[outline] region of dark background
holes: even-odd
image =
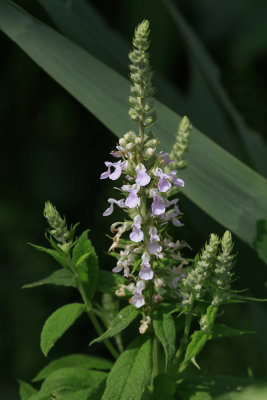
[[[117,214],[109,218],[101,217],[112,187],[111,182],[98,180],[109,152],[115,146],[116,138],[97,120],[37,66],[10,40],[1,33],[0,40],[1,56],[0,73],[0,120],[1,124],[0,171],[1,192],[0,201],[0,238],[1,248],[0,291],[1,313],[0,348],[1,371],[0,378],[0,396],[6,400],[17,399],[16,378],[30,380],[47,361],[40,351],[39,340],[42,325],[51,312],[66,303],[80,300],[73,289],[49,287],[21,291],[21,285],[47,276],[57,266],[48,256],[37,253],[26,244],[30,242],[46,245],[44,233],[46,226],[42,213],[45,200],[50,199],[65,216],[70,223],[81,222],[78,232],[90,227],[91,238],[99,256],[101,267],[112,269],[113,259],[104,254],[110,244],[106,236]],[[266,105],[267,101],[267,2],[262,0],[237,0],[230,2],[203,0],[175,1],[218,65],[221,81],[233,102],[249,126],[261,133],[266,141],[267,123]],[[200,90],[193,74],[194,68],[172,21],[160,1],[125,0],[121,1],[96,0],[91,2],[110,25],[130,43],[134,28],[143,18],[149,18],[151,25],[151,48],[153,68],[156,75],[163,75],[187,97],[194,95],[194,106],[188,105],[185,111],[194,124],[208,134],[214,128],[209,117],[209,107],[217,102],[206,92]],[[199,359],[203,372],[247,376],[249,369],[256,378],[266,379],[267,365],[267,310],[265,305],[257,303],[228,306],[221,320],[233,327],[254,330],[257,334],[238,338],[226,339],[209,344]],[[234,237],[238,254],[235,289],[250,288],[249,294],[259,297],[266,297],[266,267],[249,247]],[[181,207],[184,212],[185,227],[174,232],[176,239],[186,239],[197,252],[212,231],[219,234],[225,230],[182,196]],[[100,344],[88,350],[88,343],[95,335],[84,316],[59,342],[49,355],[49,360],[74,352],[96,352],[108,356]],[[52,22],[36,0],[23,0],[19,4],[36,17],[53,26]],[[185,110],[175,109],[180,114]],[[195,210],[200,219],[195,218]]]

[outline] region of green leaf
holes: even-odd
[[[175,6],[171,0],[164,0],[165,5],[174,21],[179,32],[183,39],[195,65],[197,66],[208,86],[223,109],[230,119],[234,127],[240,141],[244,147],[246,153],[252,167],[256,168],[261,173],[267,176],[267,160],[266,156],[267,152],[267,147],[263,138],[258,134],[247,127],[245,122],[238,112],[235,109],[229,96],[221,84],[219,80],[218,68],[213,62],[207,51],[198,38],[198,37],[179,11],[177,6]]]
[[[161,373],[154,378],[153,385],[153,399],[156,400],[172,400],[176,390],[176,386],[175,379],[166,374],[162,373]]]
[[[208,339],[208,334],[201,330],[197,330],[199,331],[195,331],[191,337],[191,340],[186,350],[185,358],[182,364],[184,364],[188,362],[192,359],[196,357],[202,349],[206,343]]]
[[[96,289],[97,282],[99,269],[97,256],[91,242],[88,238],[88,229],[82,233],[82,234],[78,239],[72,253],[72,260],[77,269],[77,272],[81,282],[89,299],[92,300],[94,296]]]
[[[72,303],[61,307],[52,314],[50,316],[46,321],[42,330],[41,335],[41,348],[44,355],[47,356],[49,350],[53,347],[55,343],[64,333],[77,319],[85,310],[85,305],[77,303]]]
[[[33,394],[37,392],[37,390],[28,383],[25,382],[21,380],[18,380],[19,386],[19,390],[20,400],[29,400],[29,399]]]
[[[48,284],[50,284],[69,287],[77,287],[76,281],[72,273],[65,269],[59,269],[61,270],[57,270],[47,277],[38,281],[28,284],[23,285],[22,288],[31,288]]]
[[[30,243],[28,244],[40,252],[43,252],[47,254],[48,254],[54,258],[59,264],[65,268],[69,269],[68,261],[67,259],[67,255],[63,252],[52,249],[46,248],[42,246],[37,245]],[[1,3],[0,5],[1,7]]]
[[[140,311],[135,307],[133,305],[129,305],[124,308],[120,310],[120,311],[116,316],[110,323],[110,325],[108,329],[99,337],[93,340],[90,344],[91,345],[96,342],[101,342],[106,339],[110,338],[127,328],[134,319],[139,315],[140,315]]]
[[[253,244],[257,251],[260,258],[267,264],[267,219],[263,219],[258,221],[257,222],[257,231],[255,239]]]
[[[252,334],[256,332],[248,331],[242,331],[235,329],[229,327],[223,324],[215,324],[213,327],[211,337],[208,339],[212,339],[226,337],[238,336],[248,334]]]
[[[99,270],[97,285],[96,291],[104,293],[114,294],[117,289],[118,289],[120,284],[123,284],[128,285],[129,283],[126,279],[119,275],[108,271],[103,270]]]
[[[98,369],[102,370],[110,369],[113,364],[112,362],[103,358],[89,355],[79,354],[75,354],[71,355],[65,356],[51,362],[41,370],[33,380],[33,382],[39,381],[45,379],[54,372],[60,369],[69,367],[67,368],[79,367],[87,369]]]
[[[174,321],[172,315],[159,310],[153,314],[153,326],[155,333],[157,337],[161,343],[164,349],[165,355],[165,371],[167,368],[168,364],[174,356],[175,352],[175,337],[176,339],[175,326]]]
[[[100,388],[102,389],[102,386],[106,378],[107,373],[99,371],[94,371],[76,367],[74,368],[63,368],[56,371],[49,376],[44,382],[41,387],[41,393],[49,394],[51,399],[52,396],[58,400],[87,400],[89,396],[95,391]]]
[[[135,339],[119,357],[116,361],[109,374],[107,380],[106,389],[102,398],[102,400],[120,400],[124,399],[131,400],[137,400],[141,399],[143,392],[150,381],[152,370],[152,347],[151,338],[146,335],[140,335]]]
[[[129,82],[114,71],[99,61],[81,48],[59,34],[22,11],[11,3],[0,0],[0,28],[28,54],[48,73],[86,107],[113,132],[120,136],[133,127],[128,117],[128,104]],[[266,180],[236,159],[202,134],[197,129],[193,128],[188,158],[189,168],[180,175],[186,182],[184,192],[188,197],[213,218],[234,233],[243,240],[252,245],[256,234],[256,221],[267,217],[267,185]],[[155,102],[159,120],[155,127],[155,133],[163,143],[162,150],[168,150],[173,143],[180,118],[177,114],[159,102]]]

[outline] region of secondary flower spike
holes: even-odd
[[[129,302],[138,308],[144,307],[152,301],[158,302],[163,300],[164,296],[161,292],[166,285],[165,278],[170,277],[170,282],[178,280],[176,271],[181,270],[181,263],[183,259],[180,253],[182,245],[178,244],[171,246],[172,240],[168,232],[170,224],[178,227],[183,225],[180,219],[182,214],[177,205],[178,199],[173,197],[184,186],[184,182],[172,166],[173,161],[167,153],[158,150],[160,143],[155,137],[151,128],[156,119],[156,114],[153,108],[153,98],[154,90],[151,83],[152,72],[150,66],[148,49],[149,45],[149,21],[144,21],[136,28],[133,43],[133,51],[129,54],[130,61],[131,94],[129,98],[130,106],[129,114],[131,119],[137,123],[138,128],[137,132],[129,131],[119,140],[119,144],[110,154],[119,160],[115,162],[108,161],[104,162],[107,170],[101,174],[100,179],[120,180],[122,185],[116,184],[117,193],[121,195],[119,199],[112,198],[108,199],[110,206],[104,211],[103,215],[108,217],[112,214],[115,204],[124,210],[125,216],[121,222],[115,222],[112,226],[112,231],[115,235],[113,244],[110,251],[120,251],[116,254],[117,264],[112,271],[116,273],[122,272],[131,282],[127,289],[133,294]],[[123,290],[116,291],[120,296],[124,294]]]

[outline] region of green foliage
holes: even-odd
[[[113,366],[109,375],[108,375],[106,388],[102,400],[119,400],[123,399],[134,400],[140,400],[144,391],[150,380],[152,369],[152,346],[151,339],[147,334],[136,338],[120,356]]]
[[[73,249],[72,258],[73,263],[76,267],[79,278],[82,285],[89,300],[92,300],[94,296],[97,284],[98,274],[99,269],[97,256],[91,242],[88,238],[88,230],[83,232],[81,236],[78,239]]]
[[[215,324],[213,327],[211,337],[213,339],[225,337],[239,336],[241,335],[252,334],[256,332],[248,331],[243,331],[236,329],[231,328],[223,324]]]
[[[77,303],[73,303],[64,306],[55,311],[46,321],[43,327],[41,334],[41,349],[46,357],[49,351],[53,347],[55,343],[65,332],[79,317],[85,310],[85,305]]]
[[[161,373],[154,378],[153,385],[153,399],[156,400],[171,400],[175,397],[174,396],[176,389],[176,384],[174,379],[168,375],[163,373]]]
[[[58,250],[46,248],[42,246],[36,245],[30,243],[30,245],[40,252],[43,252],[50,255],[51,256],[63,267],[69,269],[68,261],[67,256],[64,252],[59,249]]]
[[[33,394],[37,392],[38,391],[29,384],[21,380],[18,380],[19,386],[19,390],[20,400],[28,400]]]
[[[176,335],[174,321],[172,315],[169,314],[160,310],[159,310],[154,313],[153,318],[153,326],[155,334],[161,343],[164,349],[165,355],[165,369],[167,369],[167,366],[174,356],[176,347],[175,342]]]
[[[53,272],[52,274],[45,278],[35,282],[29,284],[25,284],[22,288],[32,288],[49,284],[61,286],[72,287],[77,287],[76,280],[72,274],[72,273],[65,269],[61,269]]]
[[[61,400],[86,400],[90,398],[90,396],[96,393],[100,396],[103,389],[103,384],[107,375],[105,372],[88,370],[80,367],[76,368],[64,368],[57,370],[50,375],[48,377],[43,383],[39,393],[31,397],[29,400],[49,399],[54,398]]]
[[[65,356],[51,362],[44,367],[37,375],[33,380],[33,382],[43,380],[56,371],[63,368],[70,368],[79,367],[87,369],[92,369],[107,370],[112,367],[112,362],[103,358],[95,356],[80,354],[75,354],[71,355]]]
[[[104,340],[112,337],[116,335],[128,327],[130,323],[140,315],[140,311],[138,309],[131,305],[129,305],[119,311],[119,312],[116,316],[110,323],[110,325],[107,331],[105,332],[99,337],[93,340],[90,344],[91,345],[96,342],[100,342]]]
[[[2,1],[0,5],[0,24],[3,31],[17,43],[40,65],[55,79],[72,94],[106,125],[119,135],[130,128],[127,116],[127,104],[128,82],[82,49],[58,34],[54,31],[23,13],[11,4]],[[248,243],[252,245],[256,230],[256,221],[266,217],[267,209],[267,186],[265,180],[204,136],[193,127],[188,161],[190,166],[184,176],[190,183],[185,189],[185,194],[216,220],[226,226]],[[178,115],[157,101],[156,106],[160,121],[155,129],[159,139],[163,140],[165,149],[172,145],[174,137],[166,136],[166,132],[175,132],[180,119]],[[20,35],[21,29],[28,31],[29,35]],[[58,62],[58,53],[60,57],[61,63]],[[64,65],[69,65],[67,70]],[[206,161],[204,166],[203,157]],[[205,175],[205,180],[201,179]]]
[[[199,330],[194,332],[191,338],[191,340],[188,346],[187,347],[185,357],[183,363],[184,364],[195,358],[200,352],[205,345],[208,339],[208,334],[201,330]]]

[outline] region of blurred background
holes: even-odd
[[[0,234],[1,251],[0,282],[1,319],[0,334],[0,397],[5,400],[18,399],[16,378],[30,381],[47,361],[40,351],[39,339],[42,326],[49,314],[65,303],[80,300],[71,288],[47,287],[21,290],[22,285],[45,277],[55,269],[56,265],[48,256],[35,252],[27,243],[46,245],[45,233],[46,225],[42,214],[45,200],[51,200],[66,217],[69,223],[81,222],[78,232],[89,227],[91,231],[90,237],[98,253],[101,267],[110,270],[115,262],[105,253],[109,246],[108,232],[111,221],[116,220],[116,215],[107,218],[101,217],[113,185],[109,182],[98,180],[110,150],[115,147],[116,139],[105,127],[37,66],[13,43],[1,33],[0,42],[2,57],[0,67],[0,121],[1,125],[0,170],[1,181],[0,214],[1,227]],[[237,0],[230,2],[203,0],[173,1],[194,30],[214,62],[219,76],[219,83],[232,103],[232,111],[227,113],[222,99],[211,89],[180,36],[172,18],[162,1],[144,0],[127,0],[121,1],[95,0],[90,2],[90,11],[98,21],[103,21],[124,39],[126,61],[134,28],[145,17],[151,22],[151,55],[158,97],[180,114],[187,114],[195,126],[244,162],[250,163],[242,149],[242,144],[231,114],[241,115],[248,126],[259,133],[260,140],[266,143],[267,123],[267,2],[263,0]],[[226,307],[221,321],[233,327],[256,331],[254,335],[217,341],[208,345],[198,361],[204,373],[244,376],[266,379],[267,367],[267,306],[263,303],[245,303]],[[237,254],[235,289],[249,289],[248,295],[266,298],[266,267],[253,250],[234,237]],[[175,239],[186,239],[196,253],[205,242],[211,232],[221,234],[225,229],[216,223],[182,195],[180,202],[184,215],[184,227],[173,232]],[[101,345],[88,349],[88,343],[95,335],[84,316],[61,340],[49,356],[49,360],[74,352],[97,352],[108,357]],[[52,26],[53,22],[37,0],[21,0],[20,5],[37,18]],[[177,90],[174,98],[165,97],[163,81]]]

